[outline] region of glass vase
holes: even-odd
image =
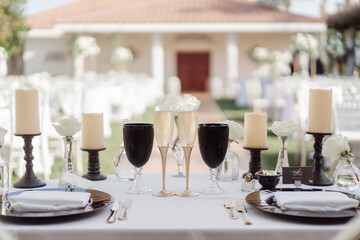
[[[232,142],[233,141],[229,141],[228,147],[224,160],[221,165],[217,168],[217,179],[224,182],[229,181],[237,181],[239,178],[239,158],[237,154],[231,150],[230,146]]]
[[[0,144],[0,195],[1,193],[4,197],[5,196],[9,189],[9,167],[8,162],[1,154],[2,147]]]
[[[353,162],[353,156],[347,156],[345,157],[340,157],[333,173],[333,179],[335,183],[335,184],[340,190],[347,191],[352,191],[358,188],[360,180],[359,179],[359,169]]]
[[[129,161],[126,154],[125,149],[123,144],[122,144],[119,152],[116,156],[114,160],[114,169],[117,176],[120,181],[133,181],[135,178],[135,168]]]
[[[74,138],[71,136],[65,136],[67,137],[63,137],[64,146],[65,148],[64,153],[64,157],[62,173],[61,177],[63,177],[64,174],[68,172],[72,174],[76,174],[76,171],[74,167],[73,158],[73,151],[72,153],[73,142]],[[67,183],[63,181],[62,182],[61,178],[58,185],[62,187],[68,186],[67,185]]]
[[[185,176],[182,171],[184,162],[184,153],[182,148],[180,144],[178,134],[171,146],[172,151],[177,164],[178,170],[177,174],[173,175],[173,177],[181,177],[179,178],[185,177]],[[175,121],[176,129],[178,129],[177,122],[177,116],[175,116]]]
[[[278,158],[276,166],[275,171],[282,174],[282,168],[285,167],[289,167],[288,154],[287,149],[287,145],[288,137],[286,136],[278,136],[279,141],[280,145],[280,149],[279,151]]]

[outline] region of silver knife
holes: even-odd
[[[130,206],[132,202],[129,198],[128,200],[127,200],[123,203],[123,207],[121,208],[120,213],[118,219],[119,220],[127,220],[127,214],[126,212],[127,210]]]
[[[107,220],[108,223],[112,223],[115,222],[116,218],[116,214],[120,206],[120,200],[119,202],[115,202],[111,208],[110,211],[111,209],[111,213],[108,219]]]

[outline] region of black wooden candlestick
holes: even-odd
[[[107,178],[108,177],[100,172],[99,152],[104,150],[107,148],[103,148],[101,149],[80,149],[83,151],[87,151],[88,153],[88,164],[87,168],[88,172],[81,177],[83,177],[90,180],[95,180],[95,181],[99,180],[103,180]]]
[[[306,132],[309,134],[313,135],[315,141],[313,146],[314,148],[314,152],[313,159],[314,157],[313,177],[313,182],[306,185],[321,186],[328,186],[333,185],[333,182],[327,178],[322,169],[322,159],[323,161],[322,150],[323,138],[327,135],[331,135],[331,133],[320,133]]]
[[[34,157],[32,153],[33,149],[32,140],[34,136],[40,136],[40,132],[39,134],[25,134],[23,135],[19,134],[15,134],[15,136],[21,136],[24,140],[24,144],[23,148],[25,153],[24,159],[26,162],[26,170],[22,178],[12,186],[16,188],[34,188],[41,187],[46,185],[46,183],[40,180],[35,174],[33,170],[33,165],[32,161]]]
[[[249,172],[253,175],[253,178],[257,179],[257,176],[254,174],[257,172],[261,170],[262,170],[261,155],[261,151],[264,150],[268,150],[268,148],[267,147],[263,148],[256,148],[242,147],[245,149],[250,151]],[[243,176],[244,177],[246,174],[243,175]]]

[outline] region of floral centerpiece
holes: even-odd
[[[331,56],[335,58],[338,58],[344,56],[346,52],[344,44],[342,40],[342,38],[341,34],[334,34],[329,36],[326,48],[327,53]]]
[[[97,42],[95,38],[88,36],[78,36],[73,43],[72,52],[75,59],[74,60],[75,77],[82,77],[84,73],[84,59],[87,57],[97,56],[100,52],[100,48],[97,44]]]
[[[297,33],[296,35],[292,37],[291,46],[292,51],[294,55],[296,55],[302,52],[307,53],[310,57],[314,57],[315,58],[319,57],[320,52],[319,51],[319,47],[320,45],[318,39],[316,38],[311,34],[309,34]]]
[[[275,170],[277,172],[282,173],[282,167],[288,167],[289,165],[287,149],[287,141],[289,136],[299,129],[299,125],[293,121],[274,121],[271,127],[267,128],[270,130],[278,137],[280,144],[280,149],[279,151],[277,164]]]
[[[354,155],[350,151],[350,147],[348,143],[348,139],[340,134],[329,137],[325,142],[324,141],[322,152],[323,155],[331,160],[338,160],[337,165],[333,174],[333,179],[337,187],[341,190],[349,191],[350,190],[354,190],[358,188],[360,183],[359,174],[359,170],[357,166],[353,164]]]
[[[95,38],[88,36],[79,36],[75,41],[73,47],[73,52],[74,56],[76,56],[80,55],[84,57],[87,57],[96,56],[100,53],[100,49]]]
[[[39,73],[35,73],[28,75],[28,77],[26,80],[26,86],[27,84],[30,88],[34,88],[38,89],[43,92],[46,92],[50,85],[50,83],[51,75],[47,72],[37,72]]]
[[[126,70],[124,71],[129,71],[131,70],[131,66],[133,59],[133,55],[131,49],[123,47],[118,47],[112,52],[110,61],[117,71]]]
[[[271,51],[266,48],[262,47],[256,47],[253,51],[252,55],[255,60],[260,63],[260,67],[254,71],[254,75],[260,77],[281,76],[291,74],[290,63],[292,60],[292,55],[287,51],[283,52],[277,51]]]
[[[218,172],[217,177],[220,181],[234,181],[238,180],[239,176],[239,158],[236,153],[231,150],[230,146],[232,142],[235,142],[239,144],[240,140],[245,134],[246,132],[242,125],[236,122],[228,120],[227,120],[220,122],[226,124],[227,124],[229,128],[229,140],[228,147],[225,158],[221,165],[217,168]]]
[[[80,123],[77,119],[70,117],[63,117],[59,123],[54,123],[52,124],[55,129],[60,136],[62,136],[64,143],[65,147],[64,160],[63,167],[62,176],[67,172],[69,172],[73,174],[77,174],[74,167],[73,158],[72,148],[73,144],[73,137],[81,128],[81,121]],[[65,183],[60,180],[59,182],[59,186],[65,186]]]
[[[292,37],[291,46],[292,52],[294,56],[298,55],[299,57],[299,64],[303,75],[308,75],[308,69],[309,57],[316,59],[320,56],[320,47],[319,40],[316,38],[311,34],[309,34],[297,33],[296,35]],[[312,65],[316,63],[312,61]],[[314,68],[317,66],[313,66]]]

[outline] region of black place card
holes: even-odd
[[[311,167],[284,167],[282,168],[283,180],[283,184],[294,184],[295,182],[300,180],[302,184],[307,184],[312,182],[313,168]]]

